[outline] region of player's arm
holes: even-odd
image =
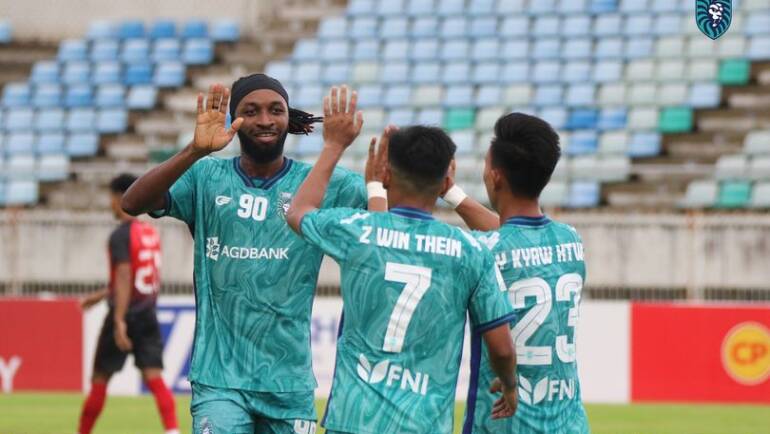
[[[442,194],[442,198],[456,211],[470,229],[483,231],[487,231],[499,229],[500,225],[500,220],[498,214],[490,210],[473,198],[467,195],[454,181],[455,177],[456,162],[452,161],[448,175],[449,179],[449,188]]]
[[[516,361],[515,350],[511,336],[509,323],[504,323],[485,332],[483,337],[488,348],[490,367],[497,376],[490,389],[492,393],[502,392],[502,397],[495,402],[492,412],[493,419],[511,417],[515,412],[517,404],[516,375]]]
[[[328,96],[324,97],[324,126],[323,130],[324,146],[320,156],[295,196],[287,213],[287,223],[296,233],[301,233],[300,225],[303,217],[308,213],[320,207],[333,171],[346,148],[350,146],[360,132],[363,123],[362,112],[356,112],[357,93],[353,91],[348,105],[348,89],[345,85],[339,91],[337,87],[332,87]]]
[[[124,211],[135,216],[140,214],[165,208],[167,198],[166,194],[171,187],[195,162],[213,152],[223,149],[233,138],[243,122],[242,118],[235,119],[232,123],[230,129],[225,129],[226,114],[228,109],[229,97],[229,90],[220,84],[210,86],[204,109],[203,93],[199,93],[197,103],[197,114],[194,138],[190,144],[168,160],[152,169],[138,179],[124,194],[121,204]]]
[[[114,310],[113,314],[114,328],[114,339],[119,349],[125,352],[130,351],[132,347],[132,343],[127,333],[127,327],[125,319],[129,304],[132,286],[131,281],[131,266],[130,262],[121,262],[116,265],[115,271],[114,290]]]
[[[80,300],[81,309],[86,310],[90,308],[101,301],[107,296],[108,292],[108,288],[102,288],[97,291],[87,295]]]
[[[372,137],[369,148],[368,156],[365,168],[365,180],[367,188],[368,198],[368,211],[388,211],[387,195],[383,183],[384,177],[388,162],[388,150],[390,135],[398,129],[395,125],[388,125],[384,130],[380,138],[378,146],[376,137]]]

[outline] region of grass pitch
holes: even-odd
[[[770,434],[770,406],[728,405],[669,405],[635,404],[631,405],[588,405],[587,409],[592,432],[599,434]],[[76,432],[79,413],[84,396],[79,394],[18,393],[0,396],[0,434],[63,434]],[[109,397],[104,410],[94,429],[94,434],[133,434],[162,433],[162,429],[152,396],[137,397]],[[177,404],[181,433],[190,433],[189,396],[177,396]],[[455,432],[459,433],[464,407],[461,402],[456,408]],[[323,414],[325,401],[318,400],[317,405],[319,416]]]

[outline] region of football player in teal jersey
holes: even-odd
[[[497,215],[465,195],[459,187],[452,185],[445,197],[470,227],[489,231],[473,233],[492,250],[509,291],[508,295],[516,313],[516,321],[511,325],[517,356],[519,406],[514,418],[493,420],[483,416],[494,405],[495,397],[487,391],[495,376],[488,361],[488,350],[477,335],[472,338],[471,381],[463,430],[464,434],[506,433],[513,434],[540,433],[557,434],[588,433],[589,429],[581,398],[575,352],[575,327],[578,321],[581,290],[586,276],[582,241],[576,230],[569,225],[552,220],[542,213],[538,198],[548,182],[560,156],[559,137],[547,122],[527,114],[513,113],[499,118],[494,129],[495,135],[487,152],[483,177],[490,201]]]
[[[333,384],[323,424],[328,433],[380,434],[385,433],[452,433],[454,400],[467,314],[474,331],[483,337],[487,345],[488,366],[499,378],[497,389],[503,396],[488,408],[487,418],[512,417],[516,407],[515,360],[509,325],[513,317],[504,284],[490,252],[467,232],[434,219],[431,214],[437,199],[448,183],[447,172],[456,147],[443,131],[437,128],[417,126],[400,129],[389,137],[388,160],[383,180],[390,212],[376,212],[345,208],[320,209],[336,165],[344,151],[355,139],[361,129],[361,115],[355,111],[357,97],[354,92],[348,105],[348,90],[344,87],[338,91],[335,87],[324,100],[324,147],[318,161],[293,200],[287,218],[289,225],[308,242],[317,246],[339,263],[341,270],[341,292],[344,304]]]
[[[315,427],[314,389],[316,385],[311,366],[310,323],[312,302],[323,252],[294,233],[286,225],[286,212],[292,198],[312,167],[283,156],[283,146],[287,133],[304,134],[320,119],[290,107],[288,94],[279,82],[261,73],[241,78],[233,84],[231,102],[229,90],[219,85],[212,86],[206,99],[199,95],[195,138],[190,145],[140,178],[123,197],[123,209],[134,215],[147,211],[156,216],[170,216],[187,223],[194,238],[194,279],[196,302],[196,326],[189,376],[192,386],[193,433],[314,433]],[[366,208],[367,200],[363,177],[339,168],[333,174],[323,206]],[[225,147],[238,133],[242,149],[240,156],[226,160],[208,155]],[[224,126],[228,107],[233,121],[229,129]]]

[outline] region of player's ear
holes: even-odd
[[[503,177],[501,173],[498,169],[494,168],[492,168],[490,172],[492,178],[492,182],[495,191],[499,191],[503,186]]]
[[[386,190],[388,189],[391,181],[392,174],[391,169],[389,165],[388,164],[385,168],[383,176],[383,181],[382,179],[383,186]]]

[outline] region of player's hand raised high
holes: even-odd
[[[225,128],[226,117],[230,94],[230,90],[219,84],[210,86],[204,105],[203,93],[199,93],[197,101],[197,114],[193,145],[193,150],[207,154],[221,150],[232,140],[243,122],[243,117],[233,120],[229,129]]]
[[[323,99],[324,109],[323,135],[325,147],[331,147],[341,151],[349,147],[360,133],[363,123],[363,117],[362,112],[356,111],[357,105],[357,92],[352,90],[350,99],[348,104],[348,87],[343,85],[342,88],[332,87],[329,94]]]
[[[365,181],[368,183],[374,181],[382,182],[384,177],[388,162],[388,149],[390,137],[399,128],[393,125],[389,125],[384,129],[379,141],[378,146],[376,137],[372,138],[370,143],[368,156],[365,168]]]

